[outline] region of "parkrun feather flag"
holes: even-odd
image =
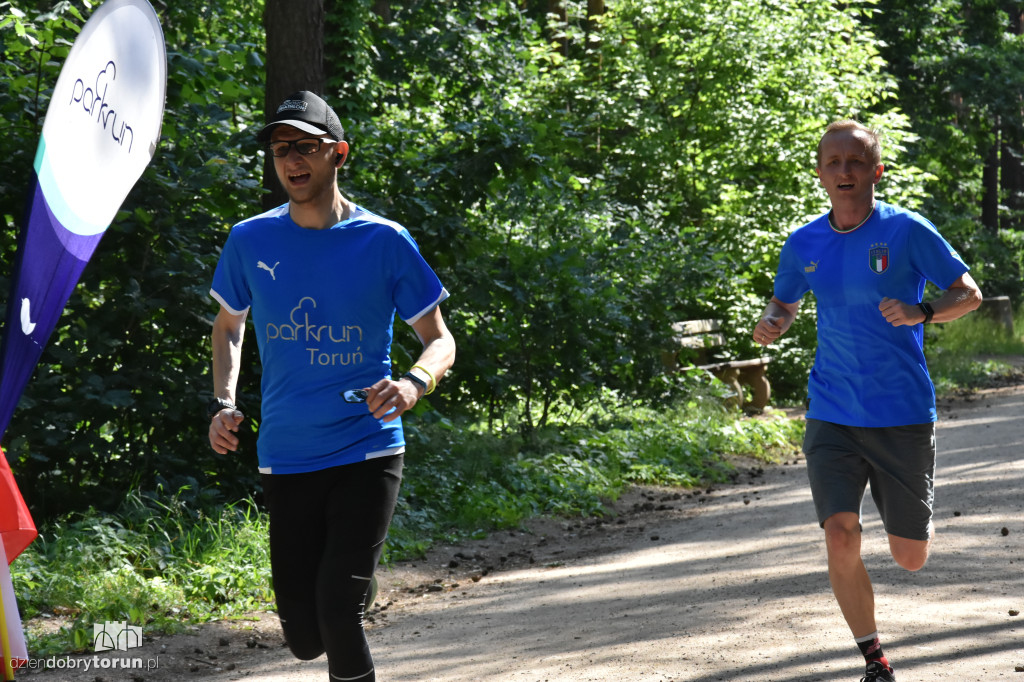
[[[156,14],[147,0],[106,0],[87,21],[69,53],[53,91],[34,162],[34,188],[20,235],[0,357],[0,436],[4,432],[45,345],[81,273],[127,195],[153,157],[160,134],[166,88],[167,66],[163,33]]]
[[[88,20],[71,48],[53,91],[36,154],[31,196],[19,237],[0,355],[0,436],[5,430],[61,313],[84,268],[124,200],[153,157],[160,134],[167,79],[167,64],[163,33],[156,14],[147,0],[106,0]],[[0,563],[0,643],[3,648],[3,679],[13,679],[13,667],[28,658],[7,565],[36,537],[36,530],[5,458],[0,451],[0,536],[7,560]]]

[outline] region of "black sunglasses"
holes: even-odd
[[[280,158],[287,156],[290,152],[291,147],[294,146],[297,152],[301,155],[310,155],[319,152],[323,142],[332,143],[336,143],[336,140],[325,138],[301,138],[301,139],[290,141],[278,141],[270,142],[267,146],[268,151],[275,157]]]

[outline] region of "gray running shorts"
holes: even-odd
[[[929,540],[931,536],[936,452],[935,441],[935,428],[933,423],[877,428],[846,426],[808,418],[803,447],[812,494],[819,523],[823,526],[826,519],[839,512],[851,512],[860,515],[866,486],[870,483],[872,497],[880,513],[886,532],[891,535],[914,540]]]

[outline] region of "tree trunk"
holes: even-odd
[[[1021,35],[1024,30],[1024,8],[1017,2],[1013,2],[1004,4],[1009,18],[1009,28],[1010,32],[1016,35]]]
[[[1002,132],[1002,143],[1000,151],[1000,183],[1001,195],[1004,199],[1007,209],[1000,221],[1000,227],[1006,229],[1020,229],[1022,221],[1022,213],[1024,209],[1024,172],[1022,172],[1021,153],[1022,146],[1020,133],[1016,129],[1006,125]]]
[[[1018,230],[1024,223],[1024,166],[1022,166],[1022,154],[1024,154],[1024,135],[1021,131],[1020,123],[1022,114],[1021,99],[1018,94],[1016,112],[1010,112],[1003,120],[1000,178],[1001,191],[1008,209],[1001,222],[1001,227]],[[1022,17],[1024,10],[1016,3],[1004,3],[1009,19],[1008,31],[1015,35],[1021,35],[1024,28]]]
[[[562,0],[548,0],[548,14],[556,16],[562,26],[567,22],[568,18],[567,12]],[[568,57],[569,46],[568,42],[568,38],[564,33],[554,41],[558,44],[558,51],[564,57]],[[562,30],[561,25],[559,30]]]
[[[392,12],[389,0],[374,0],[373,2],[372,9],[373,13],[377,15],[384,23],[389,23],[392,19]]]
[[[998,214],[999,198],[999,152],[1000,146],[998,138],[991,146],[983,168],[983,188],[981,221],[984,227],[993,231],[997,231],[999,220]]]
[[[591,79],[598,91],[602,90],[603,74],[603,55],[601,47],[601,26],[599,17],[603,16],[605,12],[605,0],[587,0],[587,42],[586,49],[588,60],[591,70]],[[601,117],[598,115],[596,133],[594,143],[596,153],[600,154],[602,150],[602,130]]]
[[[270,117],[286,96],[300,90],[308,90],[322,95],[325,83],[324,58],[324,27],[325,19],[324,0],[266,0],[263,19],[266,36],[266,75],[265,106],[266,118]],[[264,194],[262,202],[264,210],[283,204],[287,198],[275,175],[272,158],[268,156],[264,165],[264,187],[270,194]]]
[[[588,31],[592,33],[599,30],[597,22],[594,18],[603,15],[605,12],[605,4],[604,0],[587,0],[588,16]]]

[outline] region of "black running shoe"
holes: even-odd
[[[878,661],[874,661],[867,665],[865,676],[861,678],[861,682],[897,682],[893,670],[885,666]]]

